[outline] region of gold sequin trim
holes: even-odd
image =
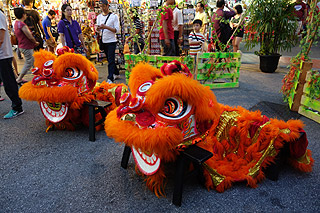
[[[255,144],[256,143],[258,138],[260,134],[260,132],[262,129],[264,127],[269,124],[270,124],[270,121],[267,122],[262,125],[257,129],[253,138],[252,139],[252,144]]]
[[[249,171],[248,175],[254,178],[255,177],[258,175],[262,162],[264,161],[266,157],[271,156],[275,156],[276,152],[276,151],[273,144],[276,138],[276,137],[272,139],[268,147],[265,151],[264,153],[259,160],[253,167],[249,169]]]
[[[176,148],[185,148],[191,145],[201,142],[205,142],[204,139],[208,136],[209,132],[210,131],[206,131],[205,133],[199,136],[195,136],[190,139],[183,142],[176,146]]]
[[[216,129],[217,129],[215,136],[220,143],[223,139],[229,139],[229,131],[231,128],[232,127],[237,125],[237,116],[238,118],[240,114],[236,111],[230,111],[232,112],[225,111],[221,114],[219,123]]]
[[[205,163],[203,163],[204,168],[208,171],[215,186],[216,188],[225,178],[226,177],[220,174],[214,169],[210,167]]]
[[[310,159],[308,155],[307,154],[307,150],[304,155],[301,157],[297,159],[296,160],[300,163],[302,163],[308,165],[310,163]]]
[[[114,87],[110,89],[108,89],[108,93],[111,93],[114,98],[115,98],[115,91],[117,88],[118,87]]]
[[[127,121],[131,121],[135,122],[136,119],[136,115],[134,114],[127,114],[123,116],[122,115],[121,120]]]

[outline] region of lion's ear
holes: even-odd
[[[56,58],[56,56],[52,53],[44,50],[40,50],[40,51],[35,52],[33,56],[34,56],[35,61],[34,62],[34,66],[39,68],[41,70],[43,67],[43,65],[46,61],[51,60],[55,60]]]

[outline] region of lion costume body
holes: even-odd
[[[135,162],[141,173],[146,179],[147,186],[157,195],[163,195],[163,189],[165,174],[163,163],[175,161],[180,150],[190,145],[195,145],[203,148],[213,153],[213,157],[206,161],[203,166],[206,187],[222,192],[231,186],[233,182],[246,181],[252,187],[256,187],[258,182],[264,178],[264,172],[261,170],[274,161],[279,151],[285,144],[289,144],[290,150],[289,160],[292,166],[307,173],[312,170],[313,161],[310,150],[307,150],[308,140],[304,137],[300,137],[303,125],[299,120],[282,121],[265,117],[259,111],[251,112],[241,107],[234,108],[217,103],[214,93],[207,87],[202,86],[199,82],[190,78],[190,73],[184,65],[178,64],[174,65],[170,63],[159,70],[145,63],[139,63],[131,72],[129,81],[130,93],[124,94],[120,100],[120,106],[108,115],[105,122],[105,130],[108,136],[114,138],[116,142],[122,142],[131,147]],[[178,71],[173,72],[176,67]]]
[[[67,46],[57,50],[59,57],[50,52],[42,50],[34,54],[35,61],[34,64],[35,68],[31,71],[35,75],[31,82],[26,83],[20,88],[19,93],[20,97],[26,100],[39,102],[41,110],[46,119],[47,131],[51,128],[73,130],[79,125],[83,124],[89,126],[88,107],[83,106],[85,102],[90,102],[96,99],[111,102],[113,104],[106,109],[107,113],[116,107],[116,103],[119,103],[120,96],[127,91],[127,87],[122,84],[109,84],[102,82],[99,86],[95,88],[96,82],[98,78],[98,72],[92,63],[82,55],[73,53]],[[96,115],[97,120],[99,115]]]

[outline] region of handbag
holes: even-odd
[[[18,45],[18,43],[17,38],[15,34],[11,34],[10,41],[11,39],[11,44],[14,45]]]
[[[102,50],[103,40],[102,42],[103,32],[104,28],[103,30],[102,28],[101,37],[98,33],[99,37],[98,35],[99,46],[100,50]],[[108,13],[108,15],[104,23],[104,25],[105,25],[111,14],[111,13],[112,12]]]
[[[54,39],[52,38],[50,38],[46,40],[46,42],[47,46],[52,47],[56,47],[57,45]]]

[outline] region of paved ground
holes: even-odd
[[[0,212],[215,212],[320,212],[320,189],[319,185],[320,173],[319,161],[320,157],[319,130],[320,124],[301,116],[309,139],[309,147],[313,152],[315,163],[313,171],[309,174],[303,174],[290,168],[284,168],[277,183],[266,179],[255,189],[249,188],[243,183],[236,184],[230,189],[223,193],[208,191],[193,179],[187,181],[184,188],[182,205],[179,209],[171,203],[173,188],[173,176],[172,171],[168,176],[168,183],[166,187],[167,197],[159,199],[147,189],[141,178],[135,174],[133,158],[130,158],[128,169],[124,170],[120,167],[123,145],[116,144],[101,131],[96,134],[97,142],[89,142],[87,129],[81,129],[73,132],[63,131],[54,131],[46,133],[45,120],[37,103],[23,101],[25,114],[11,120],[1,119],[10,109],[8,98],[4,95],[6,101],[0,102],[0,192]],[[258,64],[250,64],[243,64],[241,68],[240,81],[240,87],[235,89],[228,89],[214,90],[219,102],[233,106],[238,105],[249,108],[262,101],[266,101],[283,104],[280,92],[281,81],[288,70],[280,67],[276,73],[270,74],[263,73],[258,70]],[[106,66],[97,65],[100,75],[99,81],[106,80]],[[125,76],[121,72],[122,82]]]

